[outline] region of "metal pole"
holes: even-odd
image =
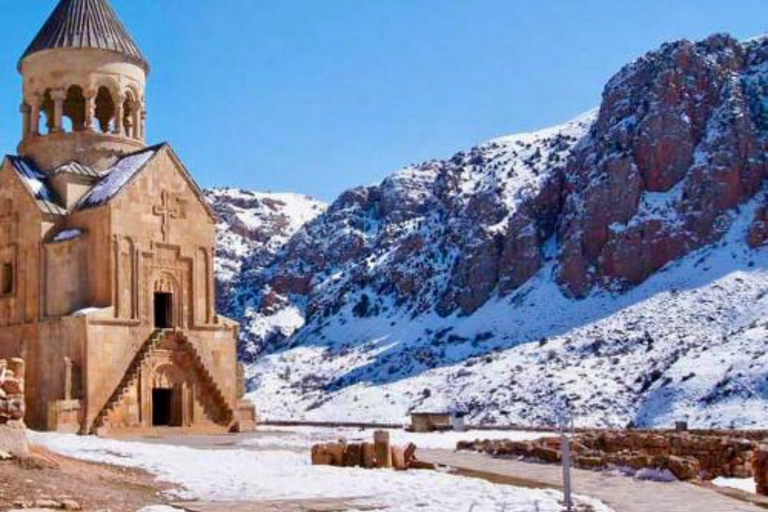
[[[572,512],[572,500],[571,477],[571,459],[569,438],[567,432],[563,428],[562,435],[562,452],[563,474],[564,491],[566,511],[568,512]]]

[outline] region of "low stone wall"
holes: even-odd
[[[671,471],[679,480],[713,479],[717,477],[750,478],[755,477],[754,462],[759,446],[758,442],[740,437],[720,435],[700,435],[689,433],[665,433],[622,431],[583,433],[575,435],[571,443],[574,466],[588,469],[609,467],[654,468]],[[457,449],[477,451],[502,456],[516,456],[540,460],[551,463],[561,462],[561,438],[553,437],[530,442],[518,442],[506,440],[462,442],[458,443]]]
[[[25,367],[22,359],[0,359],[0,459],[7,458],[11,456],[25,456],[29,451],[25,427],[23,420],[25,413],[24,388],[24,377]]]

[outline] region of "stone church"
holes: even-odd
[[[145,145],[145,88],[149,64],[106,0],[61,0],[17,65],[23,78],[22,133],[17,156],[6,156],[0,169],[0,357],[23,357],[26,361],[26,422],[34,429],[87,433],[168,427],[180,427],[196,431],[225,431],[251,428],[256,420],[253,406],[243,400],[242,371],[236,360],[237,323],[217,315],[214,306],[215,216],[183,163],[168,144]]]

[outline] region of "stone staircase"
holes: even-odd
[[[218,424],[230,427],[235,420],[236,413],[218,385],[198,351],[183,332],[158,329],[152,333],[137,352],[120,382],[93,422],[90,432],[95,434],[100,429],[105,426],[109,415],[136,381],[145,362],[153,350],[168,336],[176,336],[183,348],[194,362],[195,368],[203,383],[210,392],[214,403],[220,412],[220,416],[214,420]]]
[[[197,369],[204,383],[211,392],[215,403],[221,412],[221,417],[216,419],[216,422],[223,425],[231,426],[235,419],[235,412],[231,405],[219,387],[215,379],[211,374],[207,366],[198,351],[183,332],[179,332],[175,334],[181,339],[183,347],[194,361]]]
[[[91,433],[96,433],[99,428],[103,427],[109,414],[129,390],[131,385],[138,377],[141,369],[145,361],[151,352],[163,339],[165,335],[165,331],[157,328],[148,338],[137,352],[120,382],[110,397],[94,420],[90,429]]]

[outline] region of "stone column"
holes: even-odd
[[[30,106],[30,135],[35,136],[40,136],[40,108],[42,104],[42,98],[36,94]]]
[[[72,401],[73,392],[72,394],[73,386],[72,373],[73,365],[72,361],[69,357],[65,357],[64,360],[65,369],[64,386],[64,401]]]
[[[390,436],[388,431],[374,431],[374,444],[376,456],[376,464],[378,468],[392,468],[392,461],[390,443]]]
[[[133,112],[132,118],[132,122],[133,130],[132,137],[137,140],[141,140],[141,107],[139,102],[135,102]]]
[[[23,124],[22,133],[22,140],[26,138],[30,134],[31,114],[31,107],[27,103],[23,103],[20,107],[20,112],[22,115],[22,126]]]
[[[124,117],[124,103],[126,98],[123,94],[117,97],[117,102],[115,112],[115,127],[113,133],[117,135],[124,135],[124,123],[123,125]]]
[[[52,91],[51,92],[51,97],[54,103],[54,113],[53,126],[51,130],[52,133],[59,133],[63,131],[62,124],[64,100],[66,99],[66,92],[62,89],[57,89]]]
[[[95,132],[94,126],[96,109],[96,101],[97,91],[94,89],[87,89],[84,94],[85,102],[84,125],[85,123],[84,131],[89,132]]]

